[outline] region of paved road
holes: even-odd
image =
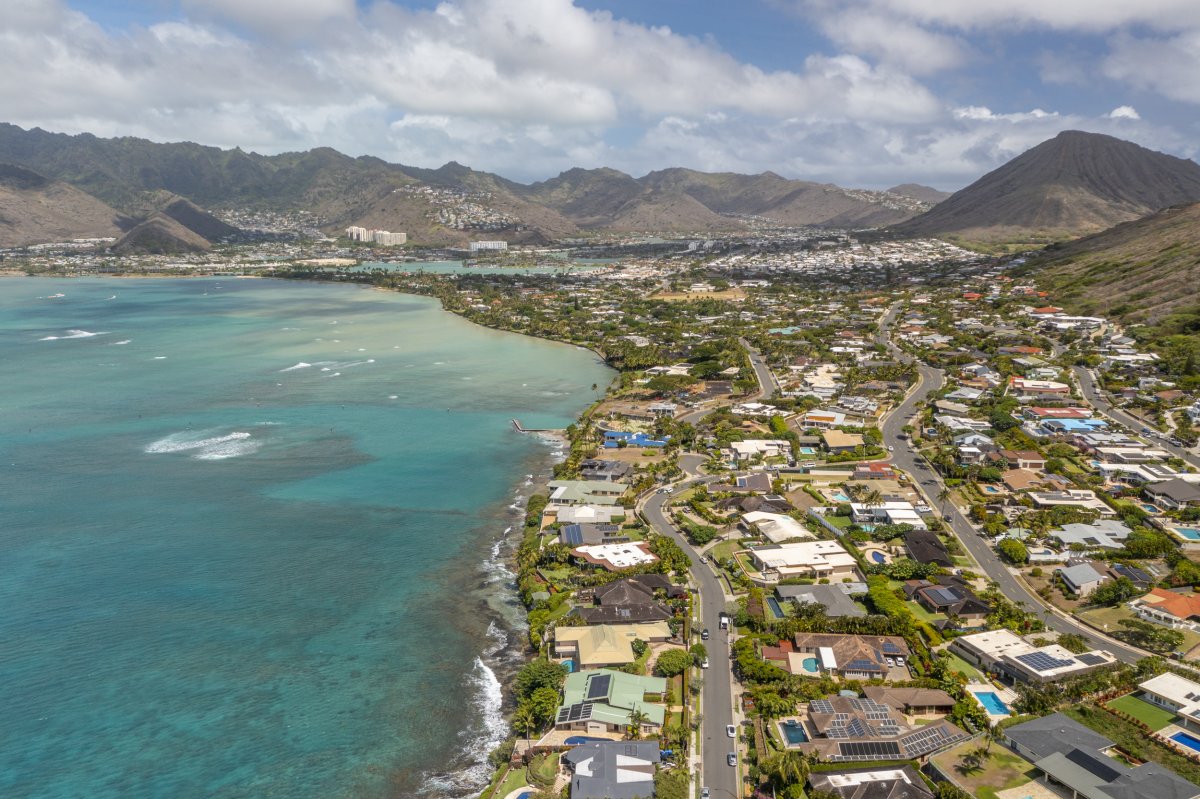
[[[739,770],[726,765],[727,754],[734,749],[734,740],[727,737],[726,726],[733,723],[732,677],[728,633],[719,629],[719,613],[725,609],[725,592],[722,584],[710,567],[699,562],[700,556],[667,518],[664,507],[670,496],[656,493],[642,505],[645,517],[657,532],[673,536],[692,559],[691,574],[699,592],[701,607],[701,626],[710,630],[710,639],[705,642],[711,667],[703,672],[702,705],[703,725],[702,730],[703,784],[709,787],[714,798],[727,796],[740,797],[737,775]],[[710,476],[680,484],[679,489],[700,482],[712,482],[718,478]]]
[[[773,375],[760,354],[750,345],[748,341],[743,338],[738,340],[746,350],[760,387],[756,399],[769,399],[776,393],[777,387]]]
[[[911,474],[931,506],[936,506],[936,498],[945,486],[940,475],[914,451],[910,441],[900,440],[902,428],[912,416],[916,405],[929,391],[940,389],[945,383],[944,372],[917,361],[919,379],[916,388],[900,406],[888,415],[881,428],[885,443],[895,448],[891,460],[898,467]],[[1039,598],[1018,581],[996,554],[987,539],[981,537],[965,515],[952,503],[944,503],[949,512],[946,517],[959,540],[987,575],[998,584],[1000,591],[1010,600],[1032,611],[1041,611],[1045,607]],[[1146,656],[1139,651],[1099,636],[1090,628],[1066,616],[1052,612],[1041,616],[1049,628],[1061,633],[1074,633],[1082,636],[1098,649],[1110,651],[1119,659],[1126,662],[1134,662]],[[898,304],[893,306],[881,322],[879,338],[900,361],[911,364],[915,360],[894,345],[887,336],[898,309]]]

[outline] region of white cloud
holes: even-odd
[[[933,24],[960,29],[987,30],[998,26],[1012,28],[1026,26],[1048,27],[1057,30],[1072,30],[1094,32],[1112,31],[1134,25],[1142,25],[1161,30],[1180,30],[1200,25],[1200,5],[1191,0],[1073,0],[956,0],[859,0],[858,4],[899,17],[905,17],[924,24]]]
[[[1141,120],[1140,114],[1132,106],[1123,105],[1112,110],[1107,116],[1112,119],[1120,119]]]
[[[1048,112],[1038,107],[1027,112],[1002,113],[998,114],[985,106],[967,106],[954,109],[952,113],[955,119],[961,120],[1022,122],[1030,120],[1037,120],[1055,118],[1060,115],[1056,112]]]
[[[830,40],[849,52],[871,56],[883,63],[897,66],[914,75],[931,74],[960,66],[967,60],[968,46],[959,38],[931,31],[910,22],[887,16],[846,11],[817,16],[821,29]]]
[[[1124,34],[1117,36],[1113,43],[1111,52],[1104,63],[1104,73],[1110,77],[1124,81],[1137,88],[1150,90],[1170,99],[1190,103],[1200,103],[1200,82],[1194,78],[1200,74],[1200,28],[1171,37],[1136,37]]]
[[[351,19],[355,16],[355,0],[182,0],[182,7],[190,16],[202,20],[222,20],[245,26],[262,34],[291,36],[312,33],[332,21]]]

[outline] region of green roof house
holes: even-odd
[[[641,731],[649,734],[660,728],[664,723],[665,708],[646,699],[647,694],[660,697],[667,691],[667,680],[659,677],[645,677],[607,669],[599,669],[568,674],[564,687],[564,698],[556,717],[556,728],[591,732],[619,732],[629,725],[632,712],[636,710],[644,714],[645,720]]]

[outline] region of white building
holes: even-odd
[[[750,555],[768,580],[776,580],[792,577],[828,578],[832,580],[847,578],[858,579],[857,562],[837,541],[819,540],[757,547],[749,549]]]
[[[1185,726],[1200,730],[1200,684],[1170,672],[1166,672],[1144,682],[1138,686],[1144,693],[1143,699],[1169,710],[1184,720]]]
[[[351,226],[346,229],[345,234],[351,241],[368,242],[388,246],[404,245],[407,241],[407,233],[394,233],[389,231],[370,229],[358,226]]]
[[[1056,644],[1040,647],[1036,647],[1009,630],[1001,629],[972,634],[953,639],[950,650],[983,670],[994,672],[1015,681],[1043,683],[1088,672],[1117,662],[1115,657],[1108,652],[1097,650],[1076,654]]]
[[[508,243],[505,241],[472,241],[469,245],[470,252],[489,251],[506,251],[508,248]]]
[[[850,503],[853,520],[858,523],[891,524],[895,525],[908,524],[917,529],[926,529],[927,526],[912,504],[906,501],[887,501],[874,506],[862,503]]]
[[[791,453],[791,447],[789,442],[785,440],[747,440],[730,442],[729,451],[733,459],[740,461],[747,461],[757,457],[769,458],[774,457],[789,457]]]
[[[759,511],[743,514],[742,520],[746,525],[755,527],[760,532],[770,541],[777,544],[790,539],[801,538],[810,539],[814,538],[813,533],[797,520],[788,515]]]

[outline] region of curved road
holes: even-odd
[[[887,416],[881,429],[885,443],[895,448],[891,460],[897,466],[910,474],[931,506],[936,506],[934,501],[945,486],[940,475],[914,450],[912,443],[901,439],[902,428],[913,415],[917,403],[931,390],[939,390],[945,383],[944,372],[917,361],[897,347],[887,333],[900,307],[898,303],[891,307],[881,322],[878,338],[902,363],[917,363],[919,381],[905,401]],[[1042,600],[1017,579],[956,505],[948,502],[949,512],[946,518],[957,537],[988,577],[997,583],[1004,596],[1029,610],[1046,608]],[[1146,654],[1107,638],[1102,638],[1091,628],[1055,610],[1041,614],[1047,626],[1060,633],[1072,633],[1082,636],[1094,647],[1112,652],[1122,662],[1136,662]]]

